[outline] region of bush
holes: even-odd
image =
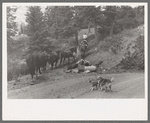
[[[8,81],[15,79],[17,76],[21,75],[25,75],[29,74],[28,68],[26,64],[27,63],[20,63],[20,60],[14,60],[16,61],[9,60],[8,63],[7,73],[7,77]]]
[[[129,49],[128,50],[128,51],[125,55],[125,56],[122,60],[118,65],[118,66],[122,66],[123,69],[137,69],[141,70],[142,69],[143,71],[144,67],[144,35],[140,35],[137,39],[135,43],[135,45],[134,45]]]
[[[95,37],[94,33],[93,35],[92,33],[89,37],[88,35],[88,42],[94,39]]]
[[[113,37],[113,38],[109,36],[110,37],[106,37],[103,41],[99,42],[98,49],[100,51],[109,51],[110,50],[116,54],[118,50],[119,51],[121,47],[121,35],[117,35]]]

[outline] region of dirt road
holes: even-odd
[[[92,73],[87,73],[89,74],[83,73],[78,74],[74,73],[66,73],[62,70],[58,69],[53,70],[55,71],[48,71],[40,76],[39,76],[37,81],[32,86],[29,77],[29,75],[22,78],[20,82],[8,82],[8,94],[7,94],[9,99],[56,99],[60,98],[65,99],[80,99],[85,98],[89,99],[94,98],[144,98],[144,92],[145,94],[144,85],[144,74],[142,73],[131,73],[111,74],[101,74],[101,76],[107,78],[114,77],[114,81],[112,84],[112,91],[114,92],[106,92],[95,90],[91,92],[90,90],[91,84],[88,82],[89,78],[94,78],[100,74]]]

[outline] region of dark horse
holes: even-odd
[[[51,68],[52,70],[55,62],[55,67],[57,67],[57,64],[60,57],[60,52],[62,51],[59,50],[57,51],[55,51],[51,53],[48,57],[48,62],[51,66]]]
[[[42,67],[44,71],[45,69],[46,71],[46,65],[48,61],[48,55],[46,51],[42,52],[41,51],[40,58],[40,65],[41,63],[40,67]]]
[[[40,67],[41,63],[40,65],[40,60],[41,54],[36,52],[33,53],[31,53],[26,56],[26,62],[29,69],[29,71],[31,75],[32,80],[33,82],[33,77],[35,74],[37,78],[38,70],[41,75]]]
[[[60,53],[60,66],[62,62],[63,59],[63,65],[64,63],[66,58],[68,58],[68,65],[69,63],[69,58],[72,57],[74,58],[74,62],[75,60],[75,56],[73,55],[77,52],[77,48],[76,47],[72,47],[72,48],[65,50]]]

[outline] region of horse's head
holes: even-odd
[[[70,50],[73,54],[74,52],[77,53],[77,48],[76,47],[72,47],[71,49],[70,47]]]
[[[62,50],[57,50],[56,52],[58,57],[61,58]]]
[[[59,56],[61,52],[61,50],[58,50],[56,52]]]

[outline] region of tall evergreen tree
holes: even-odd
[[[78,32],[82,27],[83,18],[81,12],[82,11],[84,7],[82,6],[73,6],[75,7],[71,7],[71,11],[73,12],[73,16],[71,20],[71,21],[73,28],[76,42],[77,46],[78,44]]]
[[[96,7],[94,6],[87,6],[87,8],[86,6],[82,12],[83,16],[83,17],[89,21],[89,22],[93,23],[94,27],[95,38],[95,42],[98,43],[99,42],[99,38],[97,30],[97,26],[101,24],[103,21],[104,20],[102,11],[101,6]]]
[[[7,37],[10,38],[10,37],[15,35],[17,30],[17,26],[15,20],[16,18],[15,13],[17,9],[17,7],[12,7],[8,6],[7,9]]]
[[[13,36],[16,34],[17,30],[17,26],[15,20],[16,18],[15,13],[17,9],[17,7],[13,7],[9,6],[7,8],[7,45],[8,53],[10,50],[10,53],[13,48],[13,39],[10,37]]]
[[[51,6],[53,7],[48,6],[46,9],[45,13],[44,14],[44,19],[46,24],[45,24],[47,29],[49,30],[49,33],[51,33],[51,36],[57,39],[59,37],[69,37],[73,35],[72,25],[71,25],[70,21],[73,15],[72,11],[71,11],[69,6]]]
[[[42,26],[43,22],[43,14],[41,10],[40,6],[30,6],[29,5],[28,10],[26,14],[26,20],[27,24],[28,34],[29,36],[33,36],[36,31],[41,32],[43,28],[43,24]]]
[[[113,35],[114,25],[116,17],[116,6],[106,6],[105,9],[104,13],[106,17],[105,22],[106,25],[109,26],[110,30],[109,33],[110,31],[110,37],[114,36]]]
[[[44,27],[43,26],[43,14],[41,10],[41,7],[39,6],[30,6],[29,5],[28,10],[26,14],[27,29],[27,33],[30,38],[29,50],[31,51],[40,50],[40,48],[39,44],[43,43],[42,42],[42,40],[40,38],[40,33],[42,33]]]

